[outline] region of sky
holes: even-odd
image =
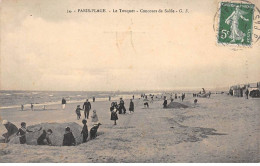
[[[145,90],[163,90],[186,89],[215,88],[227,87],[233,85],[260,81],[260,42],[256,43],[251,47],[224,46],[217,43],[216,33],[212,26],[218,23],[214,17],[218,9],[219,2],[215,0],[211,1],[207,0],[148,1],[126,0],[121,1],[115,0],[99,1],[89,0],[84,2],[76,0],[72,1],[62,0],[53,1],[25,0],[3,0],[1,4],[1,41],[0,86],[1,90],[59,90],[76,91]],[[188,9],[189,13],[173,13],[169,14],[137,13],[132,14],[122,13],[74,13],[68,14],[67,10],[74,10],[83,9],[136,9]],[[256,5],[260,6],[258,1]]]

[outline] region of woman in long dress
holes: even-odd
[[[239,10],[239,6],[236,6],[235,12],[234,10],[233,12],[225,21],[226,24],[231,25],[230,29],[231,33],[229,37],[231,40],[232,38],[231,42],[235,42],[237,40],[241,40],[242,43],[244,41],[245,33],[244,33],[240,30],[239,30],[238,26],[239,28],[239,18],[243,19],[245,21],[250,21],[244,17],[243,16],[248,12],[245,12],[240,9]]]

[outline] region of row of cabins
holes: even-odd
[[[258,83],[253,83],[243,84],[235,85],[230,87],[229,94],[233,96],[239,97],[243,97],[243,96],[248,88],[249,93],[251,92],[249,91],[256,90],[260,90],[260,82],[256,82]]]

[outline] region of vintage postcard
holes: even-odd
[[[260,9],[260,0],[122,0],[0,0],[0,163],[7,163],[209,163],[260,163]]]

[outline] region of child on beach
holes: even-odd
[[[76,144],[75,138],[69,127],[67,127],[66,126],[65,131],[63,142],[63,146],[75,146]]]
[[[134,104],[131,98],[130,103],[129,109],[131,115],[132,112],[134,112]]]
[[[84,119],[82,120],[83,126],[81,133],[83,136],[83,143],[85,143],[86,142],[88,137],[88,133],[87,120]]]
[[[93,110],[93,115],[91,116],[92,120],[92,124],[94,125],[98,123],[98,117],[96,111],[97,110]]]
[[[19,128],[18,132],[15,134],[18,135],[19,134],[20,135],[19,140],[20,140],[20,144],[25,144],[26,142],[26,132],[34,132],[29,130],[26,128],[26,123],[24,122],[21,123],[21,128]]]
[[[44,129],[43,132],[37,140],[37,144],[40,145],[52,145],[51,140],[50,142],[49,136],[53,133],[51,129],[49,129],[48,128],[47,133]]]
[[[77,116],[77,120],[79,120],[81,116],[81,114],[80,110],[82,110],[80,107],[80,105],[78,105],[75,112],[76,112]]]
[[[110,109],[111,113],[111,120],[115,121],[114,122],[114,125],[116,125],[116,120],[118,120],[117,112],[117,108],[115,104],[113,103],[112,102],[113,106],[112,105]]]

